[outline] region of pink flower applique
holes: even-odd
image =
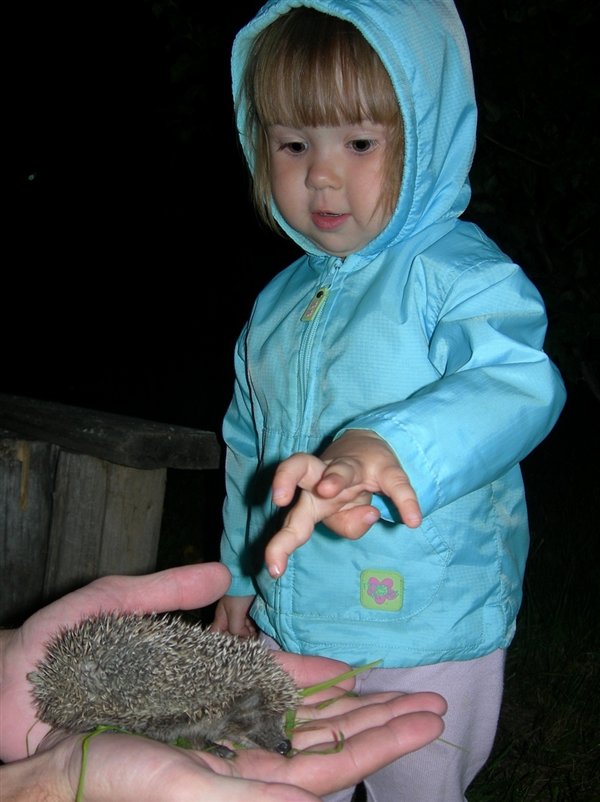
[[[392,578],[379,579],[375,577],[369,577],[368,584],[367,594],[374,600],[376,604],[382,604],[387,601],[393,600],[397,598],[398,594],[394,589],[394,582]]]

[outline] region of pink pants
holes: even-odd
[[[467,661],[449,662],[406,669],[373,669],[357,676],[355,691],[362,693],[388,691],[434,691],[440,693],[448,702],[443,739],[462,748],[457,748],[439,740],[401,758],[364,780],[368,802],[464,802],[466,789],[489,757],[494,741],[502,698],[505,651],[500,649],[484,657]],[[323,797],[325,802],[351,802],[355,787]]]

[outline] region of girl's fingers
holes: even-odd
[[[279,506],[287,506],[293,499],[298,488],[311,489],[319,482],[326,466],[319,458],[305,453],[297,453],[281,462],[276,469],[272,483],[272,501]]]

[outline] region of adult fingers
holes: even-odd
[[[277,650],[273,650],[272,655],[293,678],[298,688],[305,688],[335,679],[336,683],[335,688],[338,694],[344,693],[354,688],[355,682],[353,677],[343,680],[337,680],[340,676],[350,671],[350,666],[346,663],[326,657],[307,655],[300,655]],[[329,697],[334,688],[326,690],[320,695],[316,694],[309,697],[310,701],[318,702]]]
[[[330,729],[322,731],[323,737],[321,742],[315,743],[308,749],[270,765],[270,775],[274,781],[286,782],[303,787],[320,796],[354,785],[365,777],[396,759],[429,743],[439,736],[443,730],[443,722],[438,714],[427,711],[419,711],[392,718],[383,725],[377,725],[356,733],[343,741],[335,740],[336,734]],[[246,776],[256,776],[253,772],[260,771],[261,754],[251,763],[247,760],[249,753],[239,752],[235,759],[244,762],[244,772]]]
[[[193,609],[209,604],[224,594],[230,583],[230,573],[224,565],[215,562],[176,567],[141,576],[128,576],[112,575],[99,578],[87,585],[68,594],[39,611],[27,621],[24,627],[34,626],[38,628],[56,619],[63,627],[76,622],[86,615],[108,610],[145,612]]]
[[[383,692],[355,696],[348,694],[334,698],[330,705],[318,704],[301,706],[297,712],[293,743],[295,748],[304,749],[328,739],[332,732],[340,733],[345,739],[372,728],[386,725],[395,718],[418,712],[426,712],[441,716],[446,712],[446,702],[439,694],[428,692],[409,694],[399,694],[392,692]]]

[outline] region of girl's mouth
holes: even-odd
[[[318,229],[327,231],[336,229],[342,226],[344,223],[351,215],[347,214],[337,213],[322,211],[311,213],[311,218],[314,224]]]

